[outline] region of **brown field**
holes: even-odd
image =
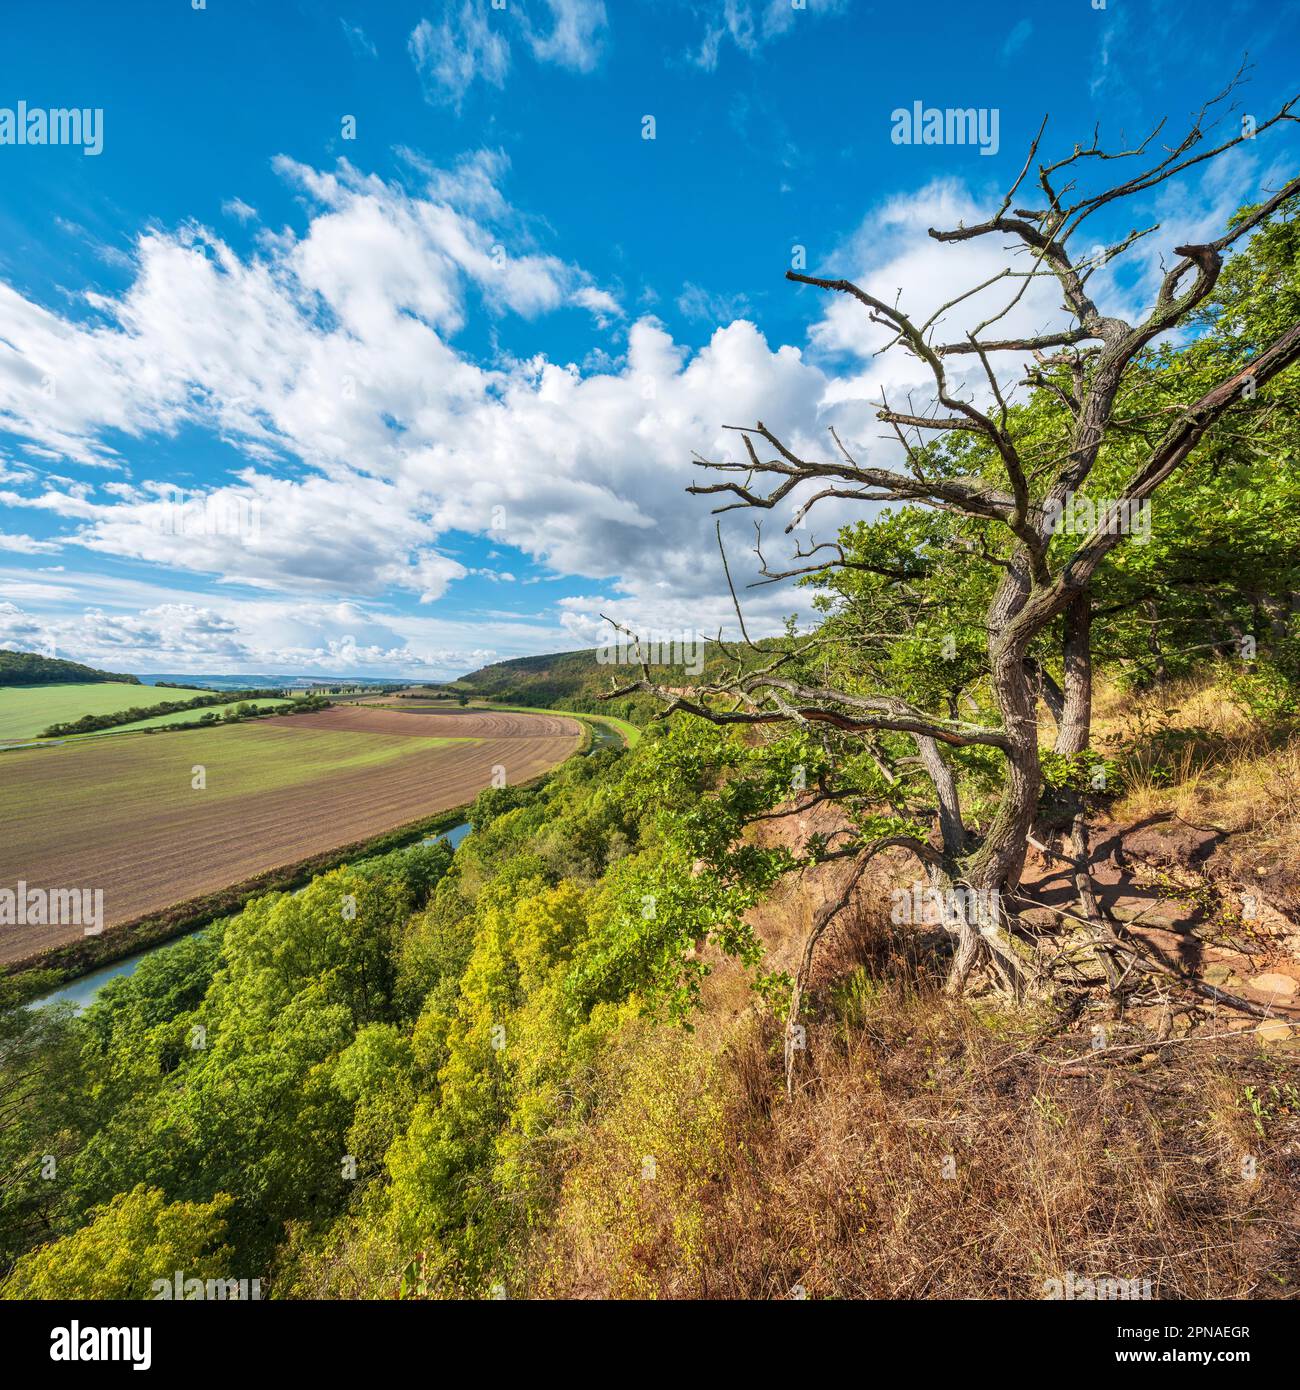
[[[582,727],[571,719],[491,711],[438,712],[415,720],[387,710],[340,707],[314,714],[153,736],[134,735],[0,754],[0,794],[4,805],[0,850],[0,887],[103,888],[105,925],[111,927],[326,851],[345,846],[466,803],[490,784],[494,765],[503,766],[510,784],[523,782],[564,760],[581,745]],[[83,936],[77,925],[0,925],[0,962],[14,961]],[[206,768],[206,788],[191,787],[192,766]]]
[[[320,713],[294,716],[295,727],[392,734],[396,736],[428,738],[522,739],[531,740],[560,736],[568,738],[580,737],[581,726],[575,719],[557,715],[521,715],[504,711],[415,707],[411,709],[391,709],[387,707],[336,706]],[[402,717],[409,713],[418,713],[423,716],[416,722]]]

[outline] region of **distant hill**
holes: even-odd
[[[637,667],[599,664],[596,649],[582,650],[511,659],[485,666],[449,684],[427,687],[499,702],[550,708],[568,708],[580,712],[603,712],[640,723],[663,707],[659,700],[649,695],[636,695],[603,702],[599,697],[613,686],[627,683],[640,675]],[[665,686],[682,689],[718,676],[729,664],[715,645],[708,645],[703,674],[690,672],[683,666],[656,666],[654,676]]]
[[[488,698],[547,706],[557,701],[594,697],[608,687],[609,668],[598,666],[595,649],[510,659],[483,667],[442,688]]]
[[[67,660],[47,657],[35,653],[0,650],[0,687],[111,682],[129,684],[140,684],[139,678],[134,675],[108,672]]]

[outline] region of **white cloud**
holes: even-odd
[[[1024,46],[1032,35],[1033,31],[1033,24],[1028,18],[1022,17],[1010,30],[1002,46],[1001,55],[1004,61],[1012,59]]]
[[[55,552],[61,549],[61,543],[56,541],[45,541],[36,539],[24,534],[17,534],[0,531],[0,549],[18,553],[35,554]]]
[[[893,197],[869,215],[834,258],[834,268],[886,303],[895,303],[918,324],[924,323],[944,305],[1005,269],[1032,270],[1029,256],[1007,257],[1002,238],[986,237],[949,245],[928,237],[928,228],[968,225],[987,215],[984,206],[961,184],[947,179],[934,181],[913,195]],[[821,297],[821,314],[810,332],[810,344],[839,368],[828,390],[828,401],[858,400],[878,406],[884,389],[893,405],[900,405],[908,390],[917,390],[919,402],[932,400],[933,379],[926,363],[900,350],[877,355],[893,337],[887,328],[873,321],[861,304],[849,296],[809,288],[802,293]],[[1007,338],[1039,332],[1064,321],[1056,279],[1044,271],[1026,286],[1022,279],[1002,278],[938,316],[930,336],[934,342],[962,341],[969,332],[1016,301],[982,336]],[[947,359],[952,381],[982,396],[987,389],[979,360],[975,357]],[[1015,366],[1022,355],[1013,355],[1001,364]]]
[[[806,6],[797,9],[787,0],[712,0],[706,8],[706,27],[698,48],[690,55],[692,63],[710,72],[717,67],[723,43],[728,39],[745,55],[753,57],[767,44],[791,32],[796,24],[818,17],[835,16],[846,11],[848,0],[807,0]]]
[[[728,322],[751,313],[748,297],[743,294],[723,295],[709,290],[692,282],[686,282],[676,301],[677,309],[689,319],[719,323]]]
[[[623,310],[613,295],[594,286],[589,285],[578,288],[572,295],[573,302],[592,313],[599,327],[605,327],[614,320],[623,317]]]
[[[820,448],[829,378],[793,347],[771,348],[751,322],[730,322],[693,353],[647,316],[629,326],[626,354],[606,355],[588,372],[540,356],[480,365],[452,345],[476,303],[491,313],[532,317],[575,305],[606,323],[622,314],[617,300],[573,265],[513,244],[512,214],[495,185],[505,171],[501,156],[481,156],[450,171],[424,171],[425,190],[415,195],[341,164],[332,172],[277,161],[308,205],[306,230],[282,235],[243,258],[201,225],[147,232],[138,241],[136,278],[119,298],[96,296],[92,320],[77,324],[0,287],[14,304],[8,347],[0,349],[0,403],[8,427],[63,459],[126,465],[121,441],[206,428],[243,455],[235,474],[188,499],[226,516],[257,516],[259,524],[175,525],[169,488],[190,482],[163,475],[31,486],[32,471],[23,468],[0,502],[53,514],[71,528],[58,538],[100,554],[153,563],[163,575],[201,574],[268,594],[314,602],[342,593],[369,600],[404,591],[432,608],[468,571],[442,539],[451,531],[483,535],[555,573],[615,584],[611,599],[649,626],[665,606],[697,605],[714,626],[720,577],[708,500],[688,496],[692,451],[733,458],[739,441],[720,426],[763,418],[809,449]],[[793,603],[789,595],[761,590],[754,619],[771,627]],[[750,517],[726,518],[738,572],[745,575]],[[578,608],[568,605],[562,629],[530,632],[525,651],[577,631]],[[306,653],[328,641],[246,641],[249,650]],[[37,387],[33,358],[69,387],[51,399]],[[395,648],[402,643],[358,636],[358,647]],[[229,652],[206,628],[214,662]],[[518,575],[518,563],[503,553],[497,571]],[[102,623],[83,642],[107,642]],[[778,532],[789,518],[767,518]]]
[[[598,63],[607,22],[604,0],[542,0],[551,20],[550,33],[535,29],[525,10],[528,42],[535,58],[543,62],[553,62],[575,71],[590,73]]]
[[[164,603],[124,614],[92,604],[75,612],[38,616],[7,600],[0,600],[0,648],[41,651],[114,669],[149,673],[226,671],[271,674],[309,669],[325,674],[372,673],[447,678],[499,658],[503,653],[474,640],[470,632],[401,630],[350,603],[318,606],[274,603],[239,605],[229,614],[200,603]],[[564,643],[562,630],[546,634],[551,645]]]
[[[421,19],[409,37],[408,50],[430,102],[459,110],[475,80],[503,89],[512,62],[512,40],[517,32],[536,61],[583,73],[592,72],[600,60],[607,24],[604,0],[518,0],[498,10],[476,0],[445,0],[441,20]]]
[[[349,23],[346,19],[340,17],[340,25],[350,48],[356,57],[377,58],[378,54],[377,47],[360,26]]]
[[[503,87],[510,63],[510,40],[496,21],[505,21],[506,12],[492,10],[471,0],[463,0],[459,6],[448,0],[442,21],[437,26],[427,19],[421,19],[409,37],[408,50],[422,81],[426,98],[433,103],[447,105],[459,110],[467,91],[477,78],[498,88]]]
[[[236,197],[225,201],[222,205],[222,210],[225,215],[233,217],[239,221],[245,223],[255,220],[258,216],[257,209],[240,198]]]

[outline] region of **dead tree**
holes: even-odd
[[[787,279],[851,298],[890,335],[887,350],[909,354],[927,367],[933,399],[920,409],[878,411],[905,449],[906,471],[860,463],[832,431],[834,447],[822,458],[804,458],[763,422],[737,427],[745,461],[696,460],[707,471],[744,476],[693,485],[689,492],[732,498],[715,510],[772,509],[805,484],[816,488],[786,532],[825,497],[938,508],[981,523],[1003,537],[999,553],[976,556],[1001,568],[985,617],[988,681],[999,718],[983,724],[920,708],[887,692],[863,695],[785,676],[780,658],[686,697],[659,689],[648,670],[618,693],[645,689],[661,695],[667,708],[724,725],[805,724],[872,738],[885,731],[910,735],[933,793],[938,847],[892,839],[915,852],[933,880],[980,890],[1000,904],[994,923],[957,919],[949,990],[962,990],[977,967],[995,984],[1019,989],[1033,972],[1017,945],[1007,897],[1018,885],[1042,790],[1037,703],[1047,697],[1057,720],[1056,751],[1074,755],[1089,747],[1092,687],[1090,585],[1104,559],[1123,538],[1118,520],[1157,491],[1225,414],[1300,358],[1300,323],[1293,324],[1198,399],[1185,402],[1128,477],[1122,493],[1065,557],[1049,548],[1060,507],[1086,483],[1110,430],[1120,389],[1147,345],[1187,320],[1214,290],[1227,251],[1300,191],[1300,176],[1290,180],[1213,242],[1178,247],[1144,316],[1134,323],[1101,312],[1089,290],[1091,275],[1159,228],[1135,231],[1091,257],[1074,254],[1081,230],[1095,214],[1143,194],[1229,151],[1249,136],[1244,132],[1214,143],[1209,117],[1234,89],[1235,81],[1201,110],[1182,140],[1153,152],[1161,126],[1134,148],[1105,152],[1096,141],[1052,162],[1038,163],[1044,120],[1019,176],[986,222],[928,232],[937,242],[960,243],[993,237],[1005,242],[1012,266],[957,297],[923,323],[850,281],[787,272]],[[969,836],[945,749],[971,745],[996,748],[1004,768],[999,804],[978,838]],[[1027,336],[998,336],[998,326],[1037,276],[1053,277],[1067,316],[1060,327]],[[1050,392],[1060,405],[1066,444],[1051,458],[1026,437],[1012,402],[1017,384]],[[965,476],[934,468],[923,443],[958,430],[977,435],[996,458],[997,473]],[[1003,308],[958,341],[935,341],[942,314],[1005,277],[1014,290]],[[1059,620],[1062,681],[1047,691],[1029,647]],[[1088,902],[1086,829],[1080,807],[1068,842],[1085,910]],[[1140,171],[1095,193],[1076,187],[1083,172],[1107,167],[1123,160]],[[949,369],[962,359],[977,359],[987,388],[976,401],[952,383]],[[814,563],[768,576],[817,573],[848,563],[834,544],[799,553]],[[1254,129],[1256,135],[1289,120],[1298,96]],[[1099,952],[1111,950],[1105,924],[1096,924]],[[994,364],[1018,353],[1014,376]],[[883,846],[857,845],[862,860]]]

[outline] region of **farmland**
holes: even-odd
[[[107,714],[165,699],[181,700],[211,693],[200,689],[160,689],[122,682],[95,682],[0,688],[0,742],[19,741],[34,737],[51,724],[74,720],[86,714]]]
[[[446,712],[415,721],[386,710],[352,707],[276,720],[181,731],[160,739],[138,736],[90,739],[55,747],[15,750],[0,756],[0,777],[10,821],[0,852],[0,884],[103,888],[106,926],[121,924],[262,873],[463,804],[491,783],[493,767],[501,766],[509,783],[523,782],[563,760],[581,744],[581,729],[569,718],[480,711]],[[0,960],[11,961],[78,938],[77,926],[28,925],[5,928]],[[201,766],[203,787],[192,785]]]
[[[547,714],[562,713],[598,730],[614,731],[626,747],[635,747],[641,737],[641,729],[626,720],[609,715],[509,704],[487,704],[473,703],[467,709],[481,711],[491,710],[531,714]],[[456,707],[445,700],[430,699],[424,702],[411,697],[397,698],[386,695],[358,697],[356,704],[395,710],[406,713],[427,715],[433,713],[456,713]]]
[[[268,698],[243,701],[235,699],[227,703],[155,716],[111,728],[90,733],[70,736],[76,738],[95,738],[112,736],[124,733],[179,724],[191,724],[209,714],[219,717],[241,705],[266,711],[291,705],[293,700],[285,698]]]

